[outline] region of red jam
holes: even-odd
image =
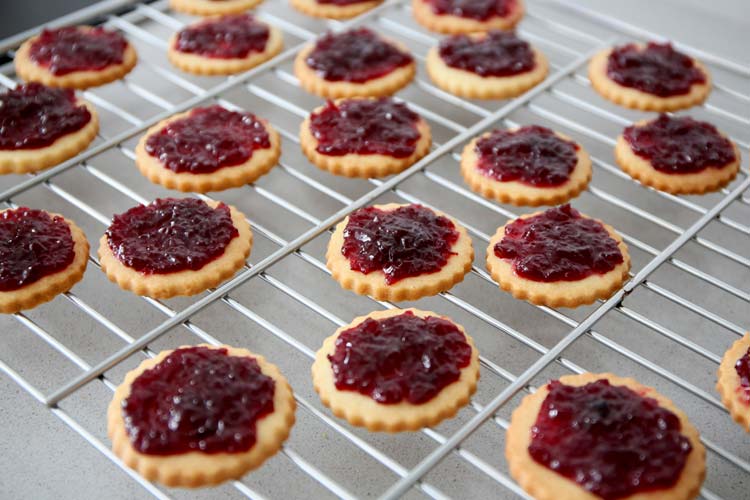
[[[477,141],[475,151],[478,157],[477,168],[483,175],[501,182],[516,181],[536,187],[555,187],[567,182],[578,161],[577,152],[579,147],[576,143],[559,138],[552,130],[539,126],[525,126],[513,131],[503,130],[494,130],[487,136]]]
[[[706,75],[696,66],[691,58],[673,49],[671,44],[659,44],[651,42],[643,49],[633,44],[616,47],[608,57],[607,76],[619,84],[661,97],[665,97],[688,94],[693,84],[701,84],[706,82]]]
[[[500,17],[506,17],[510,15],[516,7],[516,0],[423,0],[430,5],[433,13],[440,15],[448,15],[472,19],[479,21],[486,21],[491,18]]]
[[[623,135],[634,153],[650,162],[655,169],[668,174],[686,174],[700,172],[708,168],[721,168],[736,160],[735,150],[731,142],[719,133],[716,127],[708,123],[697,121],[689,117],[678,117],[661,114],[659,118],[644,125],[633,125],[626,128]]]
[[[51,216],[45,211],[21,207],[0,212],[0,291],[4,292],[16,290],[36,282],[45,277],[63,270],[73,262],[75,255],[74,243],[68,223],[61,216]]]
[[[251,113],[231,111],[217,105],[194,109],[188,116],[171,122],[158,132],[150,136],[146,142],[145,149],[148,154],[159,159],[164,166],[177,173],[185,172],[195,174],[211,173],[223,168],[243,164],[251,158],[254,150],[270,148],[270,139],[264,124]]]
[[[358,28],[339,33],[327,33],[320,38],[305,60],[306,64],[315,71],[322,78],[329,81],[345,81],[357,83],[362,83],[385,75],[399,68],[413,63],[413,57],[379,36],[367,28]]]
[[[609,381],[602,379],[583,386],[573,387],[554,381],[548,385],[549,393],[543,403],[535,424],[531,430],[531,442],[527,451],[535,461],[577,483],[585,490],[606,500],[613,500],[633,495],[671,487],[678,481],[692,447],[688,438],[681,434],[681,422],[673,412],[661,407],[655,399],[643,396],[626,387],[610,385]]]
[[[327,356],[333,368],[334,382],[337,389],[356,391],[382,404],[394,404],[405,401],[411,404],[422,404],[434,398],[442,389],[459,379],[461,370],[468,365],[471,359],[472,350],[461,330],[452,322],[436,317],[421,318],[408,311],[400,315],[376,320],[369,318],[360,324],[341,333],[336,340],[334,353]]]
[[[750,403],[750,349],[748,349],[746,353],[736,361],[735,368],[739,378],[739,386],[738,390],[742,392],[745,401]]]
[[[45,29],[31,45],[30,50],[31,59],[48,70],[52,75],[60,76],[79,71],[98,71],[112,65],[121,64],[128,44],[127,40],[119,33],[107,30],[100,27],[85,29],[77,27],[65,27],[50,30]]]
[[[36,149],[49,146],[61,137],[79,130],[91,121],[91,114],[85,106],[76,104],[76,98],[73,90],[47,87],[37,83],[22,84],[0,95],[0,150]]]
[[[232,221],[229,207],[221,202],[215,209],[198,199],[191,198],[177,199],[167,198],[157,200],[148,205],[139,205],[122,214],[115,215],[106,233],[110,249],[120,262],[136,271],[146,274],[164,274],[187,270],[197,270],[222,255],[230,241],[239,235]]]
[[[439,55],[443,62],[451,67],[474,73],[482,77],[502,77],[511,76],[530,71],[535,67],[535,55],[530,45],[525,41],[518,38],[514,33],[496,30],[488,32],[485,37],[475,38],[465,35],[456,35],[443,39],[439,45]]]
[[[386,283],[390,285],[407,278],[440,271],[454,253],[451,249],[460,236],[451,219],[440,215],[421,205],[413,204],[386,211],[373,207],[362,208],[352,213],[345,228],[342,254],[349,260],[351,269],[366,274],[380,270],[384,273]]]
[[[274,411],[275,381],[262,373],[258,363],[254,358],[229,355],[227,349],[213,349],[202,346],[177,349],[152,368],[144,372],[133,381],[130,394],[122,403],[123,416],[131,443],[138,452],[151,455],[172,455],[195,451],[209,454],[246,452],[256,444],[257,422]]]
[[[506,226],[505,235],[501,241],[494,246],[494,253],[499,258],[512,260],[514,272],[524,278],[541,282],[566,281],[577,281],[594,274],[606,274],[624,261],[623,256],[616,241],[612,238],[602,224],[595,220],[582,217],[578,211],[567,205],[552,208],[538,215],[515,221]]]
[[[399,103],[390,98],[378,99],[352,99],[336,103],[329,101],[321,111],[312,114],[310,121],[311,131],[318,143],[315,151],[330,156],[340,156],[348,154],[378,154],[401,158],[409,157],[414,153],[420,134],[416,126],[419,116],[408,108],[405,103]]]
[[[178,33],[175,43],[175,49],[184,53],[192,53],[207,57],[225,59],[244,58],[253,52],[259,53],[265,50],[270,31],[267,25],[258,21],[252,16],[248,14],[237,14],[206,20],[182,30]]]

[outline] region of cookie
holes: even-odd
[[[230,111],[218,105],[213,105],[178,114],[160,122],[150,129],[140,140],[136,148],[136,164],[143,175],[153,182],[171,189],[193,192],[219,191],[252,183],[275,166],[280,155],[280,136],[266,121],[246,112]]]
[[[313,17],[333,19],[341,20],[353,18],[379,5],[382,0],[349,0],[343,3],[341,0],[335,1],[307,0],[290,0],[290,4],[296,9],[305,14]]]
[[[480,375],[478,353],[471,338],[463,328],[444,316],[415,309],[391,309],[372,313],[355,319],[326,339],[316,355],[312,368],[313,385],[321,400],[337,416],[345,419],[352,425],[365,427],[369,430],[393,432],[410,431],[434,425],[455,415],[458,410],[467,404],[476,387]]]
[[[716,388],[720,395],[723,403],[734,420],[750,433],[750,334],[747,334],[740,339],[734,342],[732,346],[723,356],[718,372],[718,380]]]
[[[140,295],[163,299],[181,295],[193,295],[218,285],[243,267],[252,247],[252,233],[244,215],[235,208],[219,202],[206,202],[194,198],[174,199],[158,199],[148,205],[140,205],[113,217],[113,221],[101,239],[98,253],[102,270],[112,282],[124,289]]]
[[[525,11],[523,0],[496,0],[492,1],[480,0],[412,0],[412,13],[417,22],[429,30],[446,34],[456,34],[482,32],[496,29],[503,30],[511,30],[522,19]]]
[[[464,149],[461,158],[461,174],[473,191],[500,202],[523,206],[553,205],[565,202],[575,197],[586,188],[592,177],[591,159],[585,149],[565,135],[540,126],[526,126],[507,130],[493,130],[473,139]]]
[[[58,214],[25,207],[0,211],[0,295],[0,313],[13,313],[33,308],[65,292],[82,279],[88,262],[89,244],[82,230],[73,222]]]
[[[594,500],[604,498],[615,498],[647,500],[688,500],[697,496],[705,476],[705,450],[697,430],[682,411],[663,395],[631,378],[622,378],[609,373],[564,376],[541,387],[534,393],[526,396],[513,413],[506,440],[506,456],[511,474],[524,490],[538,500]]]
[[[352,98],[335,101],[317,108],[303,121],[300,131],[300,142],[302,150],[313,164],[334,174],[349,177],[381,177],[397,173],[409,167],[428,153],[431,145],[431,133],[428,123],[405,104],[397,102],[390,98]]]
[[[170,0],[169,3],[170,8],[178,12],[194,15],[205,16],[209,16],[235,14],[243,12],[253,8],[260,4],[263,0]]]
[[[232,479],[237,479],[259,466],[280,449],[295,421],[295,402],[291,388],[277,367],[260,356],[242,348],[201,344],[161,352],[154,358],[145,360],[135,369],[127,373],[123,382],[116,390],[108,409],[108,432],[114,453],[128,466],[134,469],[149,481],[157,481],[168,486],[193,488],[214,485]]]
[[[620,288],[628,278],[630,259],[627,248],[621,237],[608,225],[583,215],[568,204],[539,212],[522,216],[499,228],[489,242],[486,259],[487,267],[492,277],[502,289],[519,299],[526,300],[534,304],[552,307],[575,307],[592,303],[598,299],[607,299]]]
[[[132,45],[119,33],[99,27],[78,26],[43,30],[41,34],[31,38],[22,44],[16,53],[14,61],[17,75],[25,81],[42,83],[49,86],[82,89],[98,86],[120,79],[132,70],[137,61],[137,54]]]

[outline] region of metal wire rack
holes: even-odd
[[[407,0],[392,0],[348,23],[314,20],[292,11],[283,0],[268,0],[257,15],[283,30],[287,49],[271,61],[241,75],[224,79],[187,76],[168,66],[165,55],[167,37],[191,19],[168,10],[165,0],[144,4],[122,0],[106,0],[57,23],[101,22],[126,34],[139,51],[140,65],[122,81],[83,93],[100,111],[102,129],[95,143],[79,156],[35,176],[0,178],[0,199],[6,206],[29,205],[60,211],[78,222],[95,244],[113,214],[169,193],[141,177],[133,165],[133,144],[146,128],[169,115],[209,101],[247,109],[270,120],[284,138],[281,164],[255,184],[214,195],[237,206],[249,217],[257,240],[248,266],[224,285],[196,297],[162,301],[132,296],[105,281],[93,252],[85,279],[69,293],[42,307],[0,319],[0,370],[115,465],[107,473],[123,472],[154,497],[355,498],[380,495],[384,498],[529,498],[508,475],[503,455],[507,419],[519,396],[550,379],[569,372],[611,371],[636,377],[674,399],[699,427],[709,454],[704,499],[743,498],[750,487],[750,458],[744,433],[730,419],[713,390],[717,365],[726,347],[747,328],[749,302],[750,182],[744,157],[742,175],[722,192],[701,197],[679,197],[643,188],[613,165],[611,150],[619,130],[642,115],[610,105],[591,91],[585,72],[587,60],[596,51],[622,40],[659,38],[655,34],[559,1],[532,2],[518,32],[548,55],[552,71],[546,81],[519,98],[505,102],[467,101],[443,92],[423,76],[424,54],[438,39],[413,23]],[[309,382],[309,364],[322,339],[355,316],[393,304],[352,296],[327,277],[323,252],[331,227],[354,209],[386,200],[417,202],[449,212],[470,230],[478,258],[468,278],[449,292],[418,302],[418,307],[450,315],[472,333],[481,353],[482,380],[476,398],[455,419],[419,433],[386,437],[350,427],[322,408]],[[275,361],[290,378],[299,405],[298,422],[281,454],[241,480],[206,492],[173,491],[144,481],[109,451],[104,415],[111,391],[129,368],[160,350],[195,341],[243,345]],[[591,187],[573,203],[581,210],[606,220],[622,233],[633,254],[633,277],[612,299],[578,310],[558,310],[521,303],[498,291],[481,262],[490,233],[520,211],[474,195],[461,181],[456,160],[467,140],[489,128],[531,123],[545,124],[573,136],[590,151],[596,169]],[[420,72],[415,82],[397,95],[429,120],[436,143],[430,154],[405,172],[384,180],[342,180],[313,168],[299,151],[297,129],[303,117],[321,101],[300,90],[289,64],[302,45],[326,29],[339,30],[362,23],[407,44],[418,59]],[[678,42],[680,48],[701,58],[712,70],[717,84],[707,103],[689,113],[712,122],[731,135],[746,155],[750,144],[750,69]],[[10,54],[32,31],[0,42],[0,53]],[[0,85],[14,86],[12,63],[0,66]]]

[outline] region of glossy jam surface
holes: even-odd
[[[344,231],[344,241],[341,253],[349,260],[351,269],[366,274],[379,271],[384,273],[386,283],[390,285],[407,278],[440,271],[454,253],[451,249],[460,236],[451,219],[440,215],[421,205],[408,205],[385,211],[374,207],[367,207],[356,211],[350,215]]]
[[[348,154],[378,154],[401,158],[409,157],[414,153],[420,136],[416,126],[419,116],[408,108],[404,103],[399,103],[390,98],[360,99],[347,100],[336,103],[329,101],[321,111],[312,114],[310,121],[310,129],[318,144],[315,150],[323,155],[340,156]]]
[[[49,146],[62,136],[78,131],[91,121],[91,114],[85,106],[76,104],[76,98],[73,90],[47,87],[37,83],[22,84],[0,95],[0,150],[36,149]]]
[[[238,14],[225,16],[200,22],[196,25],[185,28],[178,33],[175,43],[175,49],[180,52],[196,54],[207,57],[223,59],[244,58],[253,52],[258,53],[265,51],[270,32],[267,25],[258,21],[252,16],[248,14]]]
[[[507,17],[514,9],[516,4],[516,0],[423,0],[431,6],[431,10],[436,14],[441,15],[449,15],[471,19],[479,21],[485,21],[495,17]]]
[[[326,34],[319,39],[305,60],[307,65],[312,69],[322,78],[329,81],[346,81],[356,83],[362,83],[385,75],[401,67],[409,65],[413,62],[412,56],[386,41],[367,28],[359,28],[336,34],[332,33]]]
[[[482,77],[500,77],[511,76],[530,71],[535,67],[535,55],[530,45],[517,37],[514,33],[495,30],[478,39],[465,35],[456,35],[443,39],[439,45],[439,55],[445,64],[454,68],[474,73]]]
[[[74,261],[75,254],[74,243],[68,223],[61,216],[51,216],[45,211],[21,207],[0,212],[0,291],[4,292],[16,290],[33,283],[47,276],[63,270]]]
[[[739,379],[739,387],[738,389],[741,393],[745,402],[750,403],[750,349],[748,349],[746,353],[741,357],[739,358],[735,364],[735,369]]]
[[[254,358],[229,355],[226,349],[213,349],[202,346],[177,349],[152,368],[144,372],[133,381],[130,394],[122,403],[122,411],[131,444],[138,452],[151,455],[171,455],[195,451],[209,454],[246,452],[256,444],[257,421],[274,411],[275,381],[262,373],[258,363]]]
[[[173,172],[199,174],[211,173],[223,168],[243,164],[252,157],[253,151],[270,147],[270,138],[264,124],[253,115],[245,112],[230,111],[218,105],[195,109],[187,116],[169,123],[159,131],[149,136],[146,142],[145,149],[148,154],[159,159],[161,163]]]
[[[498,258],[511,260],[515,273],[524,278],[541,282],[566,281],[577,281],[594,274],[605,274],[623,262],[623,256],[616,241],[612,238],[601,223],[592,219],[582,217],[579,212],[567,205],[552,208],[535,216],[515,221],[506,226],[505,235],[500,242],[495,245],[494,252]]]
[[[531,440],[528,451],[535,461],[576,482],[587,491],[606,500],[613,500],[645,492],[671,487],[677,482],[692,448],[690,442],[681,432],[681,423],[675,414],[659,405],[655,399],[643,396],[626,387],[611,385],[605,378],[582,386],[567,386],[555,380],[548,385],[549,393],[543,403],[536,421],[531,430]]]
[[[336,340],[334,353],[327,356],[332,365],[335,386],[340,390],[356,391],[382,404],[395,404],[403,401],[413,404],[422,404],[432,399],[445,387],[459,379],[461,370],[470,363],[472,351],[464,335],[453,322],[435,317],[421,318],[408,311],[400,315],[379,319],[369,318],[358,325],[341,333]]]
[[[232,221],[229,207],[221,202],[215,209],[195,198],[176,199],[158,199],[149,205],[140,205],[113,217],[112,223],[106,232],[110,249],[121,263],[143,274],[164,274],[187,270],[197,270],[222,255],[230,241],[239,234]]]
[[[61,76],[79,71],[94,71],[101,70],[109,66],[122,63],[128,42],[121,34],[101,28],[81,29],[73,26],[49,30],[45,29],[33,43],[30,48],[30,58],[54,75]]]
[[[644,125],[635,125],[625,128],[623,135],[634,153],[650,162],[655,169],[668,174],[683,174],[696,173],[712,167],[721,168],[736,159],[734,147],[730,141],[719,133],[716,127],[708,123],[697,121],[689,117],[678,117],[661,114],[659,118]]]
[[[579,148],[576,143],[559,138],[552,130],[538,126],[525,126],[513,131],[503,130],[494,130],[487,136],[477,141],[475,151],[478,157],[477,168],[483,175],[501,182],[517,181],[536,187],[555,187],[567,182],[578,161],[577,152]]]
[[[706,76],[699,68],[695,66],[691,58],[674,50],[670,44],[649,43],[644,50],[633,44],[616,47],[609,56],[607,67],[607,76],[619,84],[661,97],[665,97],[688,94],[693,84],[706,83]]]

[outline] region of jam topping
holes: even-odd
[[[655,169],[668,174],[683,174],[696,173],[709,168],[721,168],[736,160],[735,150],[731,142],[717,131],[715,126],[708,123],[697,121],[689,117],[678,117],[661,114],[659,118],[643,125],[633,125],[626,128],[623,135],[634,153],[650,162]]]
[[[530,71],[535,67],[535,55],[530,45],[525,41],[518,38],[514,33],[494,30],[481,37],[473,37],[466,35],[456,35],[443,39],[439,45],[439,55],[445,64],[451,67],[474,73],[482,77],[502,77],[511,76]]]
[[[101,70],[109,66],[123,63],[124,53],[128,43],[121,34],[98,27],[94,28],[65,27],[54,29],[45,29],[31,45],[30,50],[31,59],[48,70],[52,75],[60,76],[79,71],[96,71]]]
[[[335,103],[330,100],[322,110],[312,114],[310,121],[310,128],[317,142],[316,152],[331,156],[340,156],[348,154],[380,154],[400,158],[410,157],[414,152],[420,135],[416,125],[420,117],[403,103],[399,103],[390,98],[378,99],[351,99]]]
[[[223,168],[242,164],[249,160],[255,150],[269,148],[271,144],[265,125],[251,113],[231,111],[217,105],[207,107],[196,108],[187,116],[169,123],[159,131],[149,136],[146,142],[145,149],[148,154],[159,159],[162,164],[174,172],[179,173],[185,172],[195,174],[211,173]]]
[[[226,348],[214,349],[202,346],[176,349],[152,368],[145,371],[133,381],[129,395],[122,403],[122,410],[127,432],[132,445],[138,452],[151,455],[171,455],[195,451],[208,454],[246,452],[255,445],[257,437],[257,422],[274,411],[275,381],[270,377],[263,374],[256,359],[250,357],[229,355]]]
[[[244,58],[253,52],[259,53],[264,51],[269,37],[270,31],[267,25],[258,21],[252,16],[248,14],[237,14],[206,20],[181,30],[177,36],[175,43],[176,50],[185,53],[191,53],[212,58],[228,59],[237,58]]]
[[[739,378],[739,386],[738,390],[742,393],[744,401],[750,404],[750,349],[748,349],[746,353],[741,357],[739,358],[735,364],[735,369]]]
[[[358,28],[339,33],[327,33],[318,40],[313,49],[305,59],[306,64],[315,71],[322,78],[329,81],[345,81],[357,83],[362,83],[385,75],[399,68],[413,63],[413,57],[379,36],[367,28]]]
[[[384,273],[386,283],[390,285],[407,278],[440,271],[451,256],[457,254],[451,250],[459,237],[459,233],[450,219],[420,205],[412,204],[385,211],[375,207],[367,207],[351,213],[343,234],[344,238],[342,253],[349,261],[352,270],[367,274],[377,271]]]
[[[577,281],[594,274],[606,274],[624,261],[623,256],[616,241],[611,237],[603,225],[596,220],[582,217],[578,211],[567,205],[552,208],[538,215],[514,221],[506,226],[504,238],[494,246],[494,254],[499,258],[512,260],[515,273],[524,278],[541,282],[566,281]]]
[[[495,17],[506,17],[512,13],[516,6],[516,0],[422,0],[430,5],[433,13],[440,15],[449,15],[481,21],[485,21]]]
[[[76,104],[76,98],[73,90],[48,87],[37,83],[22,84],[0,95],[0,150],[10,150],[42,148],[50,145],[62,136],[81,130],[91,119],[91,114],[85,106]]]
[[[332,366],[336,389],[356,391],[382,404],[394,404],[405,401],[411,404],[422,404],[432,399],[445,387],[459,379],[461,370],[468,365],[471,359],[472,350],[461,330],[452,322],[436,317],[421,318],[406,310],[403,314],[380,319],[369,318],[356,326],[341,333],[336,340],[333,354],[327,356]]]
[[[607,70],[607,75],[618,84],[661,97],[666,97],[687,94],[693,84],[701,84],[706,82],[706,75],[696,66],[691,58],[673,49],[671,44],[659,44],[651,42],[644,48],[632,44],[616,47],[611,53],[608,59]]]
[[[484,175],[501,182],[516,181],[536,187],[555,187],[567,182],[578,161],[577,153],[579,146],[574,142],[562,139],[551,130],[540,126],[525,126],[513,131],[503,130],[494,130],[489,135],[478,140],[474,149],[478,156],[477,169]]]
[[[192,198],[177,199],[167,198],[157,200],[148,205],[139,205],[122,214],[116,215],[106,233],[109,246],[116,258],[125,265],[144,274],[164,274],[187,270],[197,270],[222,255],[230,241],[239,235],[232,221],[229,207],[221,202],[215,209],[200,200]]]
[[[0,291],[4,292],[16,290],[36,282],[47,276],[61,271],[73,262],[75,256],[74,243],[68,223],[61,216],[52,216],[45,211],[21,207],[0,212]]]
[[[677,482],[692,448],[689,440],[681,432],[681,422],[673,412],[661,407],[655,399],[643,396],[626,387],[611,385],[608,380],[603,379],[581,386],[569,386],[555,380],[548,385],[549,393],[543,402],[536,421],[531,430],[531,440],[528,451],[535,461],[577,483],[585,490],[606,500],[612,500],[673,486]]]

